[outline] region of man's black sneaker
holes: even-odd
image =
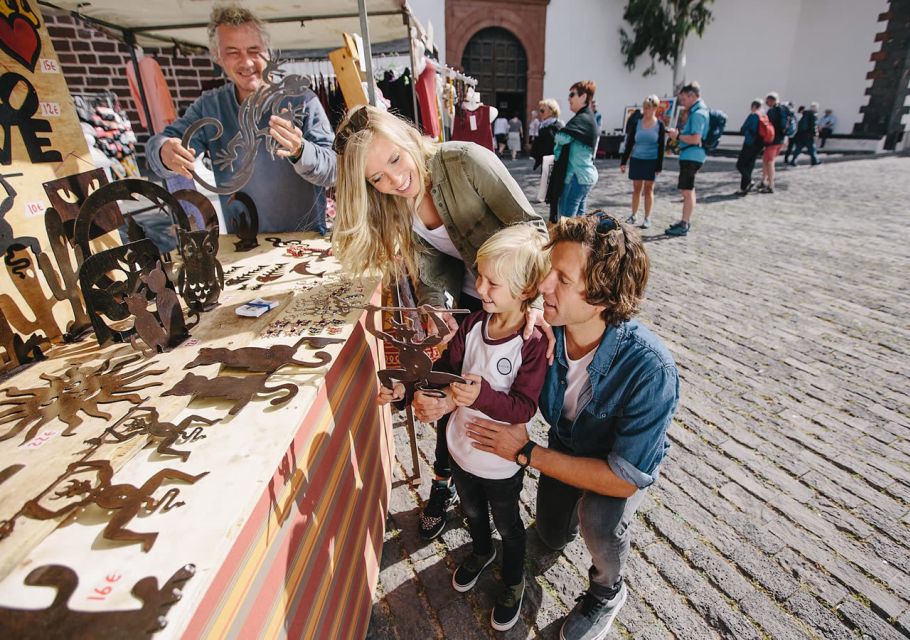
[[[524,588],[524,578],[519,584],[511,586],[504,586],[502,592],[498,598],[491,615],[491,626],[498,631],[506,631],[512,628],[518,620],[523,600]]]
[[[465,592],[473,588],[484,569],[492,563],[496,556],[496,551],[494,546],[489,556],[484,557],[471,553],[459,566],[454,573],[452,581],[453,587],[456,591]]]
[[[578,598],[576,605],[567,617],[560,631],[560,640],[602,640],[606,637],[617,614],[627,599],[627,588],[624,581],[618,592],[609,600],[599,598],[589,591]]]
[[[422,538],[429,540],[438,536],[444,529],[446,522],[446,513],[450,507],[456,503],[458,498],[454,485],[445,480],[433,480],[428,502],[420,516],[419,531]]]

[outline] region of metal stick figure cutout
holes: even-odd
[[[428,385],[445,386],[453,382],[467,383],[467,380],[457,375],[432,370],[432,360],[424,351],[441,343],[450,330],[439,314],[444,312],[453,313],[468,313],[468,310],[437,309],[429,305],[422,305],[416,308],[394,307],[379,307],[368,305],[364,307],[367,313],[365,327],[367,331],[376,337],[393,345],[399,350],[400,369],[383,369],[376,372],[384,388],[393,389],[395,381],[413,384],[415,389],[433,397],[446,397],[440,389],[430,388]],[[421,339],[416,339],[417,332],[414,328],[412,319],[406,315],[403,323],[392,319],[394,335],[375,328],[375,312],[382,310],[399,311],[425,314],[434,324],[437,331],[435,335],[428,335]]]
[[[128,484],[112,484],[114,470],[108,460],[97,460],[71,463],[57,485],[67,479],[67,485],[55,492],[50,501],[77,497],[82,498],[53,511],[39,503],[47,492],[25,504],[19,514],[33,519],[46,520],[70,514],[79,509],[93,504],[112,515],[102,534],[108,540],[141,544],[143,551],[148,552],[155,543],[158,532],[139,533],[125,528],[143,510],[147,515],[160,509],[163,513],[184,505],[184,501],[174,502],[180,490],[172,487],[161,499],[155,499],[152,494],[166,481],[181,481],[192,485],[210,472],[204,472],[194,476],[175,469],[163,469],[155,474],[139,487]],[[72,477],[89,472],[97,477],[97,483],[93,484],[91,480]],[[15,516],[4,524],[3,534],[8,534],[13,528]]]

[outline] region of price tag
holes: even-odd
[[[60,73],[59,66],[55,60],[44,58],[40,58],[38,65],[38,69],[43,73]]]
[[[470,116],[469,117],[469,124],[471,131],[476,131],[478,128],[476,115],[472,115]]]
[[[32,202],[25,203],[24,208],[26,217],[35,217],[43,215],[48,207],[46,203],[42,201],[34,201]]]
[[[91,595],[86,596],[88,600],[97,600],[104,601],[113,590],[113,584],[120,580],[122,576],[119,574],[110,574],[105,577],[103,586],[94,588]]]
[[[40,447],[45,443],[58,434],[58,431],[50,430],[45,430],[45,431],[25,443],[24,447],[30,449],[36,449]]]
[[[40,102],[40,113],[42,116],[57,117],[61,116],[61,111],[59,103],[45,102]]]

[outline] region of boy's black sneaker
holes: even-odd
[[[491,615],[491,626],[498,631],[506,631],[512,628],[518,621],[523,600],[524,588],[524,578],[519,584],[511,586],[504,586],[503,590],[497,600]]]
[[[496,551],[494,546],[489,556],[485,557],[471,553],[459,566],[456,570],[453,575],[452,583],[455,590],[463,593],[473,588],[484,569],[492,563],[496,556]]]
[[[421,537],[428,540],[435,539],[443,530],[446,523],[446,513],[450,507],[456,503],[458,499],[457,492],[453,484],[446,480],[433,480],[428,502],[420,516],[419,531]]]

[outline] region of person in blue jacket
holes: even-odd
[[[325,212],[326,201],[325,188],[335,184],[336,156],[332,148],[334,137],[329,121],[315,93],[307,89],[302,96],[287,99],[285,103],[298,114],[299,126],[285,118],[267,113],[261,115],[257,127],[268,134],[279,146],[275,158],[264,150],[264,140],[243,147],[231,167],[214,167],[216,182],[223,185],[243,163],[243,154],[257,151],[254,163],[252,177],[241,190],[251,197],[257,208],[260,232],[326,231]],[[262,22],[250,11],[240,6],[215,6],[208,28],[212,57],[224,70],[230,81],[223,86],[204,93],[189,107],[184,115],[149,140],[146,150],[147,163],[153,172],[166,179],[180,175],[190,178],[196,155],[207,151],[214,160],[221,153],[232,153],[228,145],[241,128],[238,115],[241,103],[263,85],[262,73],[267,63],[269,38]],[[203,117],[213,117],[222,124],[224,131],[217,139],[214,126],[205,126],[194,135],[188,148],[181,143],[183,134],[191,124]],[[229,203],[230,195],[221,195],[221,203],[227,224],[241,212],[239,202]]]

